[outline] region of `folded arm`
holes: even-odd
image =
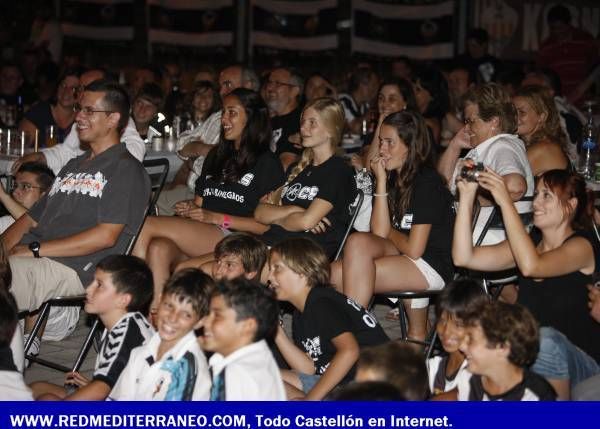
[[[333,205],[327,201],[316,197],[307,209],[300,211],[295,211],[277,220],[273,223],[277,224],[289,231],[307,231],[312,229],[333,209]]]
[[[287,216],[297,212],[304,212],[304,209],[298,206],[292,205],[285,205],[285,206],[268,203],[260,203],[255,210],[254,216],[257,221],[264,224],[268,225],[273,224]]]

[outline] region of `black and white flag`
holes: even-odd
[[[428,4],[413,5],[403,4],[394,4],[365,0],[352,0],[353,29],[352,40],[352,51],[367,54],[379,56],[406,56],[417,59],[436,59],[449,58],[454,55],[453,27],[455,18],[454,13],[455,2],[451,0]]]
[[[134,31],[133,26],[133,0],[63,0],[61,4],[61,27],[65,36],[82,39],[110,41],[128,41],[133,40]]]
[[[280,50],[305,51],[314,51],[333,50],[338,47],[337,25],[337,0],[292,1],[255,0],[252,3],[252,19],[251,46],[269,48]]]
[[[149,42],[158,44],[197,47],[204,47],[231,46],[233,42],[233,30],[235,26],[234,5],[232,0],[147,0],[149,11]]]

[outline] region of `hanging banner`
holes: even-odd
[[[133,0],[62,0],[61,5],[61,27],[65,36],[83,39],[110,41],[128,41],[133,40]]]
[[[432,4],[411,5],[386,3],[364,0],[352,0],[353,29],[352,36],[352,51],[354,52],[386,57],[403,56],[424,60],[449,58],[454,55],[454,44],[453,33],[455,1],[443,1]]]
[[[596,0],[564,0],[559,2],[510,0],[476,0],[473,4],[473,18],[472,27],[480,27],[486,29],[490,35],[489,52],[496,57],[513,60],[527,60],[532,58],[549,34],[546,18],[549,9],[557,4],[561,4],[569,8],[572,16],[572,25],[578,27],[594,36],[598,36],[600,29],[600,3]]]
[[[295,1],[252,0],[252,17],[251,46],[271,48],[278,50],[312,51],[335,50],[338,46],[337,25],[337,0]]]
[[[204,47],[231,46],[233,42],[233,30],[235,26],[234,7],[233,0],[147,0],[149,11],[149,42],[159,44],[195,47]]]

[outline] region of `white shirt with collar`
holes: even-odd
[[[464,159],[471,159],[476,162],[480,162],[498,174],[504,176],[510,174],[518,174],[524,177],[527,185],[527,189],[524,196],[529,196],[533,195],[535,186],[534,179],[528,160],[524,143],[518,136],[510,134],[500,134],[490,138],[472,149],[468,152]],[[451,193],[456,194],[456,179],[460,172],[459,162],[457,164],[450,185]]]
[[[213,381],[221,372],[225,371],[225,396],[227,401],[281,401],[286,400],[285,390],[279,369],[265,340],[260,340],[237,350],[226,357],[216,352],[208,361],[212,371]]]
[[[179,399],[186,400],[209,400],[211,382],[205,355],[200,348],[194,332],[190,332],[180,339],[178,343],[162,356],[157,362],[156,358],[161,339],[157,332],[143,345],[132,350],[129,361],[116,384],[109,395],[108,400],[164,400],[172,380],[172,374],[163,367],[164,362],[170,359],[176,361],[193,358],[193,366],[192,371],[196,374],[194,379],[189,379],[188,383],[194,383],[193,390],[191,397]]]
[[[469,151],[464,159],[471,159],[477,162],[483,163],[485,167],[489,168],[502,176],[510,174],[518,174],[524,177],[527,186],[524,196],[528,197],[533,195],[535,187],[534,178],[528,160],[524,143],[518,136],[510,134],[499,134],[488,139]],[[492,211],[492,207],[482,207],[474,230],[473,241],[475,242]],[[495,244],[505,239],[504,232],[495,230],[489,232],[482,244]],[[531,210],[532,201],[516,201],[514,206],[520,214]],[[460,173],[461,163],[457,163],[450,184],[451,193],[456,194],[456,178]]]
[[[56,174],[66,165],[69,160],[78,156],[84,153],[80,146],[80,141],[77,133],[76,124],[74,124],[62,144],[56,145],[50,148],[45,148],[41,150],[46,158],[47,164]],[[128,151],[137,159],[142,162],[146,152],[146,147],[136,128],[131,116],[126,127],[121,134],[120,141],[125,143]]]

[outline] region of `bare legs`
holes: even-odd
[[[155,289],[155,294],[152,307],[156,307],[163,287],[176,265],[191,257],[196,257],[213,252],[215,246],[223,237],[223,232],[214,225],[184,218],[159,216],[157,217],[148,217],[146,221],[133,251],[134,255],[146,260],[153,273]]]
[[[332,267],[332,281],[336,288],[363,306],[367,307],[374,293],[388,292],[408,290],[426,290],[428,286],[426,279],[414,263],[408,258],[401,255],[391,241],[368,233],[355,233],[350,236],[344,250],[343,263],[334,263]],[[407,312],[409,319],[409,337],[417,339],[424,339],[426,335],[426,309],[412,309],[407,301]]]

